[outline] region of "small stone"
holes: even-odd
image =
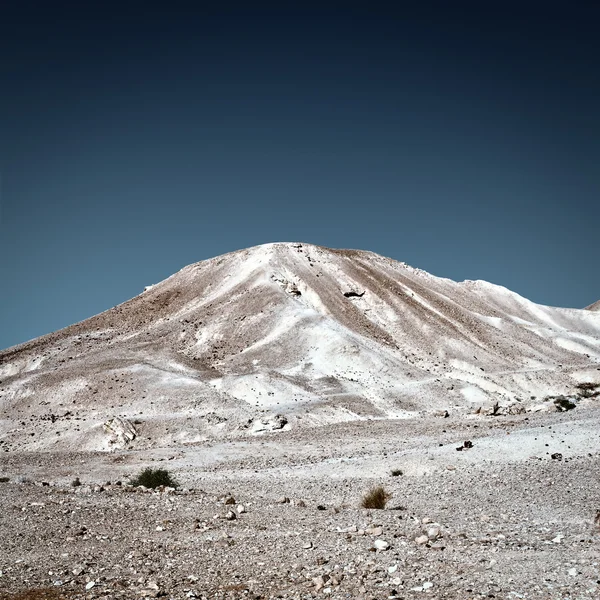
[[[245,506],[241,504],[237,506],[237,510],[236,508],[238,514],[242,514],[247,512]]]
[[[232,505],[236,504],[235,498],[232,496],[226,496],[223,501],[225,505]]]
[[[428,543],[429,541],[429,537],[427,535],[423,535],[416,537],[415,540],[414,540],[417,545],[423,545]]]
[[[91,581],[86,584],[85,589],[88,590],[92,589],[95,585],[95,581]]]
[[[312,542],[308,542],[304,544],[303,545],[303,549],[311,549],[313,547]]]
[[[319,576],[312,579],[312,580],[315,586],[317,592],[321,590],[325,585],[325,580],[323,576]]]
[[[427,529],[427,536],[429,540],[436,540],[440,535],[440,528],[438,527],[431,527]]]
[[[411,591],[416,591],[418,592],[425,591],[433,587],[433,583],[429,582],[425,582],[420,586],[416,586],[418,587],[411,588]]]
[[[293,505],[299,507],[306,507],[306,504],[304,500],[300,499],[298,500],[293,501]]]
[[[374,543],[374,547],[378,550],[383,551],[388,549],[390,545],[389,544],[389,543],[383,540],[379,539],[376,539]]]
[[[230,510],[225,514],[224,518],[227,520],[231,521],[236,519],[237,517],[236,513],[232,510]]]
[[[280,504],[286,504],[290,503],[290,499],[289,498],[285,496],[280,496],[275,502],[275,503]]]
[[[572,568],[568,570],[568,575],[572,577],[576,577],[578,574],[578,572],[576,568]]]
[[[426,524],[433,523],[433,521],[432,519],[428,517],[423,517],[421,521],[422,524]]]

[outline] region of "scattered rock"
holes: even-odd
[[[110,435],[109,444],[121,447],[125,447],[137,437],[137,430],[131,422],[126,419],[119,417],[114,417],[104,423],[103,426],[104,430]]]
[[[386,550],[390,547],[389,543],[383,540],[379,539],[378,539],[374,541],[374,547],[378,550],[382,551]]]
[[[288,418],[277,413],[276,415],[266,416],[260,419],[253,421],[251,429],[252,433],[257,433],[281,430],[288,424]]]

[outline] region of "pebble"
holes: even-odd
[[[425,591],[433,587],[433,583],[431,582],[426,582],[419,586],[418,586],[411,588],[411,591],[415,591],[419,592],[421,591]]]
[[[325,585],[326,582],[323,576],[319,576],[312,579],[316,589],[316,591],[320,591]]]
[[[415,540],[414,540],[417,545],[423,545],[429,542],[429,537],[426,535],[423,535],[416,537]]]
[[[389,543],[383,540],[379,539],[376,539],[374,543],[374,547],[378,550],[382,550],[380,551],[387,550],[389,547]]]
[[[86,584],[85,589],[88,590],[92,589],[95,585],[95,581],[91,581]]]

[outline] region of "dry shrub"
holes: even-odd
[[[361,508],[374,509],[384,509],[387,503],[392,496],[392,494],[388,492],[381,486],[377,486],[370,489],[363,497],[361,503]]]
[[[174,480],[166,469],[158,469],[146,468],[130,483],[134,486],[143,486],[147,488],[155,488],[162,486],[176,488],[178,487],[178,483]]]

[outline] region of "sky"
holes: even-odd
[[[275,241],[294,241],[374,251],[445,278],[491,280],[541,304],[582,308],[600,299],[600,210],[600,4],[580,2],[399,2],[394,10],[378,3],[224,3],[80,2],[5,0],[0,5],[0,348],[9,347],[92,316],[126,300],[191,263],[242,248]]]

